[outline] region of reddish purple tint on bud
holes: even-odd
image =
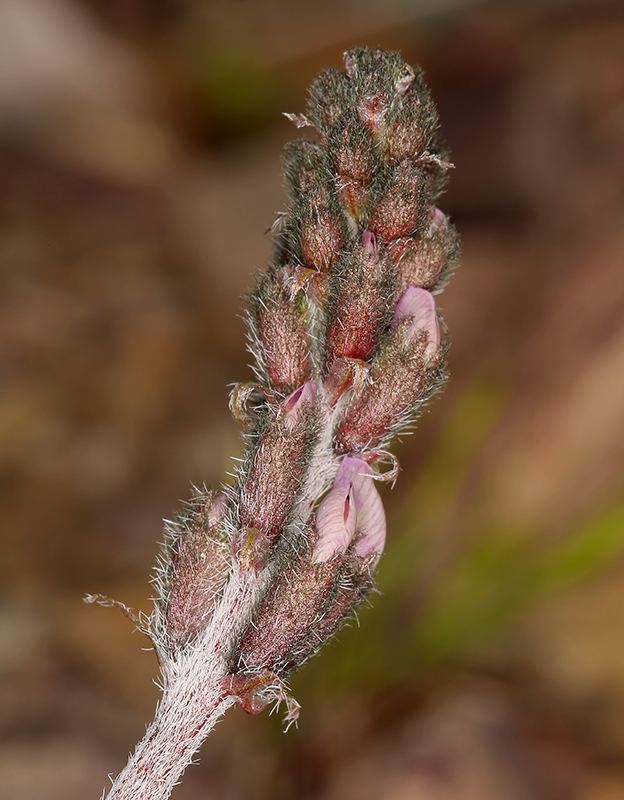
[[[370,97],[365,97],[358,106],[358,113],[361,120],[364,124],[371,132],[376,139],[384,131],[385,125],[385,120],[388,109],[388,99],[386,95],[381,92]]]
[[[410,286],[404,294],[397,305],[393,318],[392,327],[396,328],[402,320],[407,318],[411,319],[411,324],[406,333],[407,339],[415,340],[423,329],[427,333],[428,340],[425,350],[425,356],[431,357],[437,352],[440,342],[440,333],[436,310],[435,300],[432,294],[424,289]]]
[[[287,247],[297,254],[305,266],[322,271],[327,271],[345,244],[344,222],[340,214],[335,194],[335,187],[328,185],[328,170],[320,146],[306,141],[298,141],[289,144],[284,151],[286,173],[293,202],[292,212],[284,238]]]
[[[343,248],[345,243],[343,227],[335,212],[323,204],[322,191],[310,195],[304,208],[300,210],[299,227],[299,239],[301,253],[305,264],[309,267],[322,271],[327,271]]]
[[[256,529],[259,538],[266,537],[272,542],[277,538],[286,522],[301,483],[305,477],[309,449],[314,435],[315,407],[317,384],[309,381],[284,400],[275,413],[275,418],[267,430],[259,434],[249,467],[243,468],[243,479],[241,484],[239,514],[239,524],[241,528]]]
[[[334,554],[346,551],[352,540],[355,540],[355,553],[364,557],[374,552],[378,557],[383,550],[386,533],[386,524],[382,501],[374,484],[374,472],[368,464],[361,459],[347,456],[340,463],[332,488],[317,510],[316,527],[319,536],[313,556],[315,562],[329,561]]]
[[[307,298],[303,290],[298,291],[293,299],[293,269],[287,266],[269,272],[252,296],[249,317],[252,338],[258,346],[258,353],[274,387],[280,390],[290,389],[301,384],[310,377],[310,363]]]
[[[367,226],[384,243],[401,237],[413,235],[419,224],[421,213],[421,197],[425,187],[421,172],[415,165],[408,161],[403,161],[394,167],[389,177],[388,183],[369,215]]]
[[[391,439],[398,429],[409,421],[420,403],[427,399],[440,383],[440,350],[433,357],[424,353],[429,345],[425,331],[416,336],[411,318],[404,318],[391,333],[385,345],[373,360],[366,384],[347,410],[336,435],[338,451],[343,453],[369,450],[383,445]]]
[[[373,156],[369,132],[362,126],[352,125],[347,128],[342,129],[335,142],[328,148],[331,161],[341,179],[355,181],[367,188],[373,176],[374,166]]]
[[[327,333],[326,366],[329,369],[335,359],[342,357],[367,360],[373,351],[387,309],[385,299],[388,292],[389,275],[384,273],[377,257],[374,235],[367,231],[365,241],[349,257],[345,258],[333,281],[335,288],[334,301],[330,309],[330,318]]]
[[[300,559],[285,574],[280,572],[256,612],[254,622],[246,629],[233,665],[233,671],[269,669],[283,675],[300,665],[311,653],[318,649],[320,640],[314,629],[333,599],[332,585],[335,580],[335,566],[331,564],[311,565],[308,559]]]
[[[180,518],[171,528],[173,539],[168,575],[165,579],[168,586],[168,595],[165,610],[165,620],[171,644],[175,649],[185,644],[204,628],[212,615],[216,600],[223,587],[229,568],[228,550],[223,532],[220,528],[226,514],[228,501],[224,494],[213,498],[210,493],[204,496],[199,495],[186,516]]]
[[[435,136],[438,120],[436,109],[424,89],[421,69],[414,70],[407,65],[402,75],[397,80],[394,87],[396,92],[402,99],[400,103],[395,104],[386,121],[384,148],[387,159],[392,163],[400,162],[404,159],[416,159],[431,150],[435,151],[441,147]]]
[[[410,285],[424,288],[430,291],[440,291],[457,262],[459,253],[459,242],[454,228],[439,209],[432,212],[428,230],[418,239],[406,238],[393,241],[388,248],[389,257],[396,263],[397,278],[394,296],[397,301]]]
[[[280,571],[246,630],[232,664],[232,671],[245,670],[256,672],[267,669],[279,675],[287,675],[306,661],[344,624],[355,608],[372,588],[369,565],[362,565],[360,559],[337,559],[313,565],[307,558],[300,558],[286,573]]]
[[[368,204],[370,187],[375,170],[375,157],[371,133],[364,125],[353,120],[350,125],[339,130],[328,140],[328,157],[336,176],[336,187],[340,198],[355,220],[359,221]]]

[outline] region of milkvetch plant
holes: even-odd
[[[438,133],[438,118],[420,70],[407,65],[398,54],[363,48],[345,53],[345,72],[327,69],[312,86],[306,115],[286,115],[312,135],[286,145],[284,159],[290,205],[275,223],[276,258],[248,297],[247,323],[257,382],[236,385],[229,400],[232,412],[245,428],[246,452],[232,484],[219,494],[199,490],[176,520],[169,524],[154,581],[156,596],[152,615],[136,622],[152,640],[161,666],[163,695],[152,724],[107,796],[111,800],[165,800],[219,717],[234,703],[255,714],[272,702],[285,701],[287,725],[297,718],[300,707],[287,691],[286,680],[337,632],[374,588],[374,572],[385,545],[386,520],[376,481],[395,481],[400,467],[388,448],[398,434],[408,428],[444,380],[445,332],[433,295],[441,290],[457,261],[459,245],[454,228],[436,205],[450,165]],[[88,601],[110,602],[101,596],[88,596]]]

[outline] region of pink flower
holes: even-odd
[[[374,472],[363,459],[347,456],[341,460],[332,488],[318,507],[316,518],[316,526],[319,537],[314,554],[314,561],[318,563],[330,560],[334,555],[344,553],[352,542],[355,541],[354,551],[358,556],[365,557],[372,553],[380,555],[384,547],[386,532],[385,515],[382,502],[373,481]]]

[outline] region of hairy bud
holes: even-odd
[[[229,551],[223,525],[227,509],[227,499],[225,495],[213,496],[212,492],[204,493],[199,492],[190,504],[186,514],[182,514],[167,527],[168,536],[161,559],[163,563],[156,580],[161,596],[165,598],[160,611],[163,636],[166,648],[177,649],[188,642],[205,628],[213,613],[230,568]]]
[[[342,214],[333,186],[329,183],[330,175],[323,152],[319,147],[308,142],[302,141],[293,143],[285,149],[286,178],[290,186],[292,205],[288,226],[284,236],[284,248],[292,250],[304,266],[322,271],[329,269],[345,245],[347,239],[346,222]]]
[[[238,522],[242,529],[255,529],[260,538],[265,538],[270,542],[275,540],[284,526],[303,480],[314,433],[316,416],[315,411],[317,383],[308,381],[283,401],[275,411],[274,417],[265,430],[255,433],[256,444],[251,453],[248,466],[242,473],[238,509]]]
[[[339,452],[355,452],[369,450],[386,444],[404,427],[412,421],[423,402],[439,389],[444,378],[437,323],[424,306],[414,311],[422,317],[418,322],[411,316],[401,316],[401,311],[386,343],[373,360],[366,384],[347,410],[336,434],[336,440]]]
[[[406,159],[393,167],[388,172],[385,183],[368,216],[367,226],[383,243],[402,237],[413,235],[423,223],[426,198],[426,188],[425,178],[420,166]]]
[[[456,267],[459,255],[459,243],[455,229],[442,212],[436,208],[432,214],[428,229],[418,238],[403,238],[390,243],[388,249],[391,258],[397,265],[397,279],[395,289],[396,301],[411,286],[421,287],[430,291],[441,291],[452,271]]]
[[[241,641],[232,665],[232,672],[269,670],[280,676],[287,676],[314,655],[322,646],[350,617],[355,609],[373,587],[371,575],[372,560],[350,555],[323,562],[311,562],[309,557],[298,558],[288,570],[278,575],[256,612]]]
[[[309,331],[309,299],[303,288],[297,288],[295,271],[292,267],[286,266],[274,269],[267,273],[257,289],[251,296],[251,306],[248,316],[251,340],[258,355],[260,374],[268,376],[272,386],[279,391],[290,391],[310,378],[311,370]]]
[[[332,277],[331,286],[333,293],[329,314],[327,337],[326,361],[328,369],[335,359],[342,357],[367,360],[372,353],[387,312],[387,296],[392,292],[391,273],[382,269],[374,236],[370,231],[363,231],[362,244],[344,258]]]

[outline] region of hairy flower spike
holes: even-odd
[[[158,597],[147,627],[160,657],[164,692],[155,721],[111,789],[107,800],[165,800],[210,729],[227,708],[237,702],[249,713],[259,713],[270,701],[286,701],[288,725],[297,717],[299,705],[288,695],[285,680],[340,629],[374,588],[374,573],[386,539],[385,513],[374,481],[394,481],[400,472],[397,458],[387,448],[443,383],[445,348],[433,294],[440,291],[458,260],[458,239],[450,222],[436,206],[450,164],[438,134],[438,118],[420,69],[406,64],[398,54],[360,47],[344,54],[345,72],[327,69],[312,86],[306,115],[286,115],[316,141],[299,140],[285,146],[284,163],[289,203],[275,227],[276,257],[249,296],[247,320],[257,382],[234,386],[229,403],[234,416],[245,428],[246,450],[233,484],[220,496],[200,491],[180,519],[169,527],[155,584]]]

